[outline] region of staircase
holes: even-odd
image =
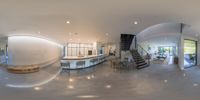
[[[136,65],[136,68],[139,69],[145,68],[149,66],[149,60],[147,63],[145,60],[138,52],[138,50],[132,50],[131,52]]]
[[[121,34],[120,42],[121,40],[120,45],[121,52],[122,51],[129,51],[130,49],[131,43],[132,45],[132,41],[135,36],[136,35],[128,34]]]
[[[149,56],[148,59],[144,58],[146,59],[142,58],[145,57],[145,56],[150,54],[143,48],[138,44],[137,43],[136,39],[136,35],[128,34],[121,34],[121,36],[120,41],[121,39],[120,46],[120,54],[122,50],[123,51],[130,51],[135,62],[136,66],[137,69],[141,69],[149,66],[150,64],[149,60],[150,60]],[[134,38],[135,40],[135,48],[137,49],[131,50],[130,49],[131,45],[133,41]],[[147,63],[146,61],[147,59]],[[121,57],[121,54],[120,55]]]

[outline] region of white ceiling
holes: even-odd
[[[118,42],[120,34],[123,33],[136,34],[150,26],[161,23],[172,22],[178,23],[182,22],[190,25],[196,30],[200,30],[200,0],[0,0],[0,34],[3,36],[7,36],[15,34],[32,34],[41,35],[51,39],[56,40],[63,43],[67,41],[71,38],[77,38],[72,41],[101,41]],[[68,20],[72,21],[71,22],[70,26],[65,23]],[[133,25],[134,21],[138,21],[140,23],[137,25]],[[70,37],[69,33],[73,33]],[[108,36],[105,34],[108,33]]]

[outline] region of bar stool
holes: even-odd
[[[77,70],[79,68],[85,68],[85,61],[79,61],[77,63],[76,61],[76,66]]]

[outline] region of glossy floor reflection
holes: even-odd
[[[28,75],[15,75],[6,73],[4,68],[0,68],[0,96],[2,100],[57,100],[79,100],[83,99],[102,100],[198,100],[200,91],[200,68],[196,67],[182,71],[179,70],[176,65],[152,65],[149,67],[138,71],[136,70],[117,70],[111,68],[108,62],[98,65],[95,67],[87,69],[75,71],[63,71],[56,77],[53,76],[59,71],[59,66],[56,64],[52,66],[54,70],[48,68],[36,74],[36,73]],[[52,80],[45,84],[40,85],[32,87],[10,87],[5,84],[10,83],[20,85],[20,84],[27,85],[28,83],[33,84],[39,83],[43,80],[47,80],[52,77],[54,77]]]

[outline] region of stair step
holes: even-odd
[[[147,65],[146,64],[148,63],[145,62],[137,64],[137,66]]]
[[[137,66],[138,71],[140,69],[142,69],[150,66],[147,64],[142,66]]]
[[[144,58],[137,56],[139,57],[132,57],[136,59],[142,58],[142,59]]]
[[[133,59],[136,61],[145,60],[143,58],[139,58],[137,59]]]
[[[135,62],[136,64],[145,63],[147,62],[144,61],[138,61],[140,62]]]
[[[149,66],[149,64],[147,64],[143,57],[139,54],[137,50],[133,50],[131,51],[132,55],[132,56],[135,62],[136,66],[137,69],[141,69]]]

